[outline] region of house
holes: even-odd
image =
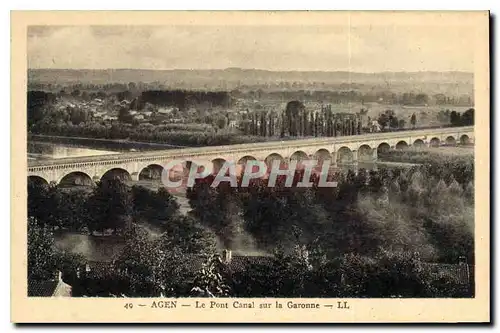
[[[273,262],[274,257],[270,255],[233,255],[232,250],[223,250],[219,257],[222,263],[226,265],[232,273],[245,271],[251,264],[269,264]],[[102,258],[97,260],[90,260],[80,269],[78,275],[83,274],[104,275],[108,272],[113,269],[113,264],[112,260]],[[208,258],[193,254],[191,255],[188,254],[186,260],[189,264],[189,268],[193,276],[197,272],[202,269]]]
[[[372,132],[379,132],[381,131],[381,127],[377,120],[372,120],[370,128],[371,133]]]
[[[174,110],[175,109],[171,107],[167,108],[162,107],[158,109],[158,113],[162,114],[166,115],[164,114],[169,114],[173,112]]]
[[[40,281],[28,280],[28,297],[72,297],[72,287],[64,282],[62,278],[62,273],[58,270],[56,277],[50,280]]]
[[[95,99],[89,103],[91,104],[89,105],[96,106],[101,106],[103,105],[103,101],[100,99]]]
[[[256,264],[272,264],[274,257],[270,255],[233,255],[232,250],[222,250],[222,260],[228,267],[231,272],[234,273],[246,271],[249,266]]]
[[[107,113],[102,111],[98,111],[96,112],[91,115],[92,119],[97,120],[105,120],[105,117],[107,117]]]
[[[126,272],[127,268],[118,268],[113,261],[109,260],[89,261],[77,271],[79,281],[74,284],[74,295],[91,296],[99,295],[104,296],[114,295],[113,288],[120,283],[119,272]],[[256,253],[233,254],[232,250],[223,250],[217,257],[216,265],[222,268],[222,274],[243,286],[247,277],[245,273],[253,266],[259,268],[271,267],[276,264],[276,258],[271,255],[264,255]],[[456,264],[428,263],[422,262],[420,267],[433,278],[434,282],[445,281],[452,281],[465,291],[469,288],[473,278],[474,266],[463,261]],[[200,289],[196,281],[197,277],[208,262],[207,257],[194,254],[188,255],[184,258],[182,269],[188,270],[188,274],[185,278],[181,294],[189,292],[192,296],[203,297],[209,296],[213,297],[208,290]],[[251,274],[257,274],[260,279],[267,279],[267,269],[254,269]],[[298,254],[303,258],[308,258],[308,253],[305,247],[298,247]],[[341,274],[341,279],[345,281],[345,275]],[[50,291],[45,294],[54,295]]]

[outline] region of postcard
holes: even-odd
[[[490,322],[490,192],[489,13],[485,11],[374,11],[218,11],[12,11],[11,15],[12,39],[12,116],[11,321],[18,323],[434,323]]]

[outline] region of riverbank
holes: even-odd
[[[148,149],[156,149],[161,150],[179,148],[185,148],[189,146],[178,145],[162,143],[148,142],[137,141],[125,139],[109,139],[97,138],[75,137],[48,135],[34,134],[28,134],[28,143],[33,142],[43,142],[74,145],[76,146],[80,145],[84,148],[93,148],[98,149],[98,147],[102,147],[108,149],[112,147],[121,148],[120,150],[126,150],[135,149],[139,150]]]

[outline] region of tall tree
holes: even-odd
[[[28,238],[27,242],[28,248],[28,280],[44,280],[53,279],[57,263],[54,237],[51,229],[47,225],[41,226],[35,218],[31,217],[28,220]]]
[[[168,230],[159,237],[154,237],[144,227],[134,224],[129,225],[125,234],[126,244],[114,264],[114,268],[119,274],[119,280],[125,281],[129,288],[123,293],[127,296],[151,297],[156,296],[172,297],[189,296],[190,282],[193,278],[192,259],[197,257],[205,258],[211,255],[214,248],[215,240],[206,235],[210,243],[200,242],[201,238],[197,236],[204,229],[200,228],[192,229],[190,225],[182,223]]]
[[[193,295],[199,297],[226,297],[231,295],[231,289],[229,283],[228,273],[224,263],[219,255],[211,255],[203,265],[201,269],[197,271],[194,279],[193,286],[190,292]]]
[[[462,117],[461,122],[463,126],[467,126],[474,125],[474,108],[470,108],[463,113]]]
[[[416,116],[414,112],[411,117],[410,122],[412,126],[412,128],[415,128],[416,126]]]
[[[132,209],[132,198],[130,190],[126,184],[116,179],[110,179],[99,182],[93,192],[88,201],[88,211],[92,214],[89,218],[89,231],[103,231],[106,229],[113,229],[115,233],[125,228],[131,219]]]
[[[308,126],[309,128],[308,121],[308,114],[304,108],[304,110],[302,114],[302,119],[303,117],[302,124],[303,124],[302,133],[303,136],[308,136]]]
[[[461,122],[461,117],[460,113],[459,113],[455,111],[451,111],[450,116],[450,122],[452,126],[460,126],[462,121]]]
[[[306,108],[302,102],[295,100],[296,101],[291,101],[287,103],[285,111],[285,115],[287,120],[288,128],[288,132],[290,136],[297,136],[299,133],[300,127],[300,113]]]
[[[282,113],[281,117],[280,130],[280,137],[283,138],[285,136],[286,132],[286,126],[287,122],[285,113]]]
[[[381,113],[378,118],[378,122],[382,129],[385,129],[389,123],[389,118],[387,114],[385,113]]]
[[[133,117],[130,113],[128,109],[125,107],[120,107],[118,115],[118,121],[122,122],[123,123],[131,123],[133,119]]]

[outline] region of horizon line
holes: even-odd
[[[245,71],[248,70],[269,72],[276,73],[302,73],[306,72],[317,73],[342,73],[365,74],[374,74],[397,73],[455,73],[474,74],[474,71],[458,70],[429,70],[407,71],[382,71],[366,72],[343,70],[301,70],[303,69],[295,70],[292,69],[288,70],[279,70],[269,69],[253,68],[237,67],[215,68],[208,69],[206,68],[172,68],[168,69],[136,68],[45,68],[32,68],[28,67],[27,70],[66,70],[81,71],[85,70],[96,71],[106,71],[127,70],[150,71],[216,71],[239,70]]]

